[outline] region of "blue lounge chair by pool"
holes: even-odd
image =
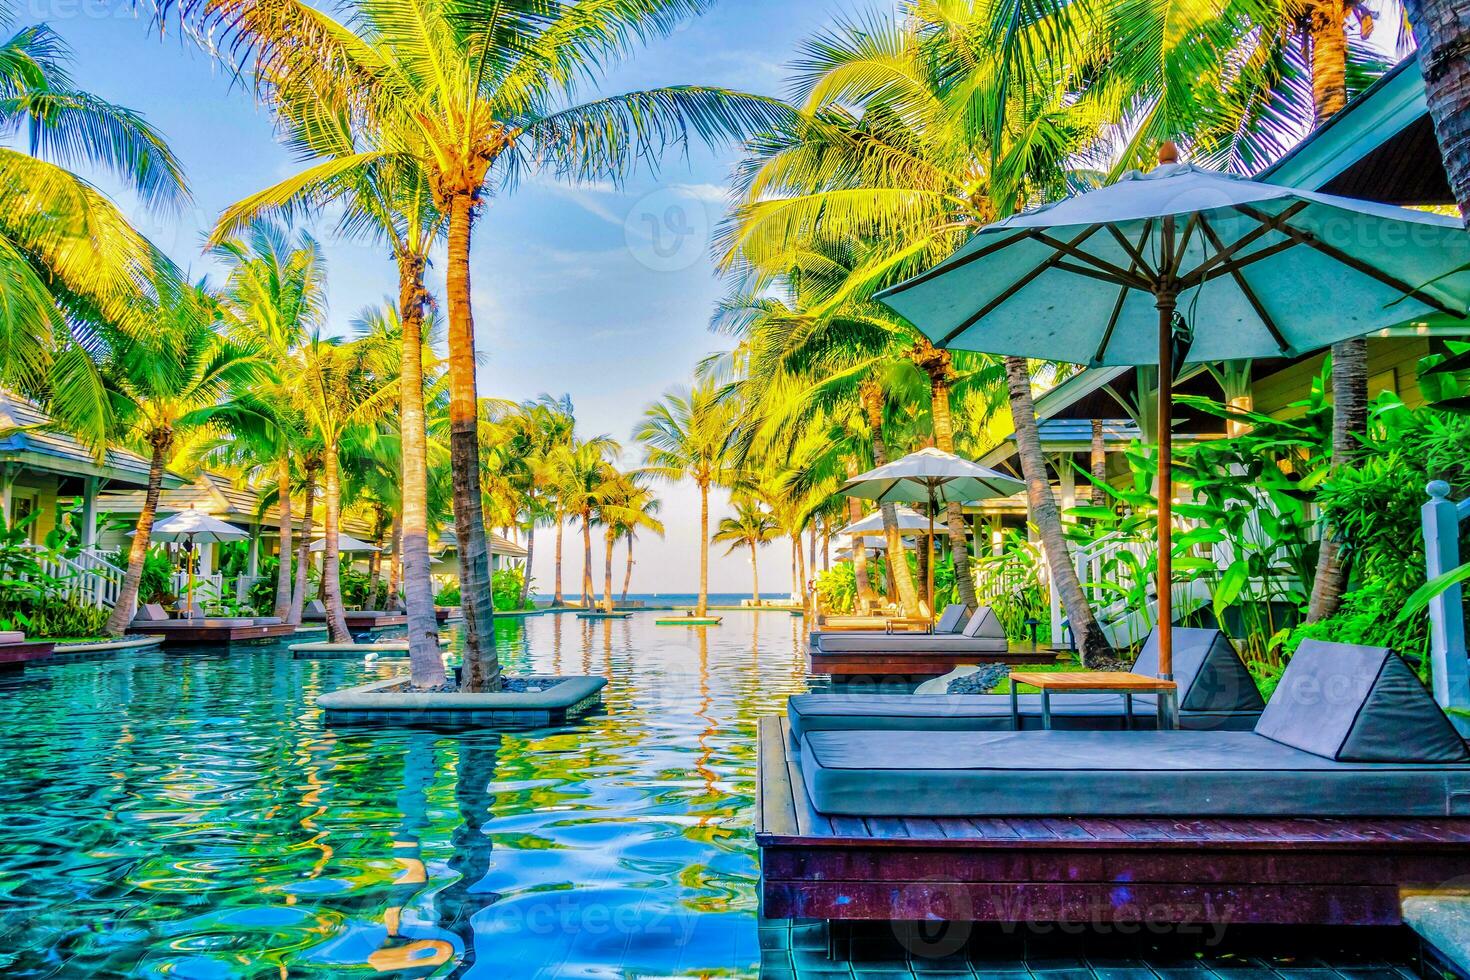
[[[1386,649],[1308,641],[1300,647],[1252,732],[1148,731],[809,731],[800,739],[800,764],[807,794],[816,811],[831,815],[877,817],[1136,816],[1427,817],[1470,816],[1470,751],[1437,704],[1400,657]]]
[[[1009,697],[980,694],[868,694],[824,693],[792,696],[788,708],[792,739],[799,740],[807,731],[866,730],[1004,731],[1014,727]],[[1175,628],[1174,633],[1174,669],[1179,688],[1180,725],[1186,729],[1250,731],[1265,705],[1254,682],[1231,642],[1217,629]],[[1112,729],[1156,727],[1157,705],[1154,695],[1135,695],[1132,723],[1125,716],[1123,694],[1094,693],[1061,695],[1053,698],[1053,724],[1056,729]],[[1042,711],[1039,694],[1018,696],[1022,728],[1040,728]],[[1157,637],[1151,634],[1132,670],[1152,678],[1158,671]]]

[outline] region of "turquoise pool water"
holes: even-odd
[[[730,613],[718,629],[660,628],[648,616],[585,623],[568,614],[499,624],[499,641],[509,672],[590,672],[608,677],[604,712],[567,729],[497,734],[327,726],[313,699],[322,692],[407,669],[394,661],[293,660],[283,645],[199,653],[152,652],[40,667],[0,683],[7,721],[0,743],[0,909],[0,975],[7,977],[326,977],[369,976],[580,977],[753,976],[761,959],[755,913],[756,858],[751,837],[754,720],[806,686],[795,617],[777,613]]]
[[[328,726],[314,703],[319,693],[404,671],[404,661],[293,660],[283,644],[216,653],[131,653],[35,668],[0,682],[0,975],[5,978],[352,978],[464,977],[491,980],[759,977],[763,980],[1008,977],[1014,980],[1150,980],[1184,974],[1191,980],[1405,980],[1412,955],[1401,934],[1360,930],[1314,939],[1296,929],[1202,948],[1200,936],[1097,936],[977,930],[966,950],[938,960],[917,956],[885,926],[858,936],[809,923],[761,922],[756,915],[757,858],[752,839],[755,721],[807,687],[799,620],[781,612],[725,612],[721,628],[656,627],[652,612],[614,621],[580,621],[568,614],[499,622],[498,639],[509,672],[595,673],[608,677],[604,711],[566,729],[502,734]]]

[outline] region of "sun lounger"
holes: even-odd
[[[959,632],[942,632],[937,628],[933,634],[862,632],[821,635],[816,642],[814,654],[878,653],[887,654],[961,653],[966,654],[1002,653],[1009,649],[1004,630],[990,607],[983,607],[972,615]]]
[[[792,738],[798,740],[808,731],[874,730],[1005,731],[1014,728],[1010,698],[1002,695],[950,695],[821,693],[791,697],[788,708]],[[1232,644],[1219,630],[1178,628],[1174,629],[1174,673],[1179,686],[1179,715],[1182,728],[1199,730],[1251,731],[1265,706],[1259,691]],[[1157,705],[1155,695],[1134,695],[1132,723],[1125,716],[1123,694],[1096,693],[1056,696],[1052,703],[1053,726],[1057,729],[1115,729],[1156,727]],[[1041,728],[1040,695],[1024,693],[1017,698],[1023,728]],[[1132,671],[1152,678],[1158,670],[1157,638],[1151,635]]]
[[[888,636],[894,633],[891,624],[896,621],[911,622],[893,617],[828,617],[823,619],[818,630],[813,631],[808,639],[814,650],[823,636],[841,635],[846,636]],[[932,633],[936,635],[956,634],[961,632],[971,616],[972,610],[961,602],[948,605],[933,626]],[[908,630],[898,630],[902,633]]]
[[[1470,753],[1443,713],[1403,661],[1387,649],[1308,641],[1301,646],[1252,732],[1043,731],[1039,732],[868,731],[808,731],[800,741],[801,769],[809,797],[820,812],[835,815],[915,817],[990,816],[1371,816],[1394,817],[1470,816]]]

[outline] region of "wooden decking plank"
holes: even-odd
[[[799,833],[794,798],[778,718],[763,717],[758,720],[758,780],[760,787],[761,833],[780,836],[795,836]]]
[[[944,832],[938,821],[928,818],[905,817],[901,821],[910,836],[916,839],[944,839],[949,837]]]

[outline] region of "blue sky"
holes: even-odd
[[[538,179],[487,208],[474,244],[473,283],[478,348],[487,356],[480,375],[482,395],[520,400],[544,392],[572,394],[584,434],[607,433],[627,444],[642,409],[670,386],[686,383],[698,359],[729,344],[706,329],[710,310],[723,291],[709,259],[708,238],[720,215],[734,148],[712,153],[697,148],[668,158],[658,175],[644,173],[625,187],[566,187]],[[269,119],[210,57],[174,34],[159,38],[127,3],[114,0],[28,0],[18,15],[22,23],[48,22],[75,48],[77,84],[142,113],[164,132],[187,169],[194,200],[184,215],[159,217],[142,211],[106,177],[98,177],[158,244],[197,275],[214,271],[198,247],[221,208],[293,172],[296,163],[274,142]],[[858,0],[724,0],[715,9],[621,65],[587,95],[678,83],[716,84],[772,95],[785,94],[785,70],[800,39],[854,9]],[[640,543],[634,591],[687,591],[697,584],[697,496],[683,485],[664,491],[667,538]],[[394,285],[393,266],[381,249],[333,239],[329,226],[318,228],[329,260],[331,321],[340,331],[364,305],[383,301]],[[711,569],[712,591],[748,590],[749,564],[743,557],[723,558],[717,550]],[[777,542],[762,555],[762,582],[768,593],[788,584],[788,549]],[[544,533],[534,572],[538,586],[549,591],[551,580],[550,532]],[[569,548],[566,573],[572,585],[580,581],[580,554]],[[630,445],[625,464],[636,463],[636,448]]]

